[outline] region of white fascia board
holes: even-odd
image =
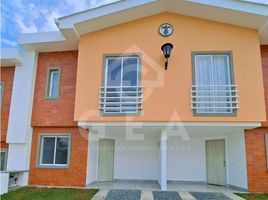
[[[54,31],[50,32],[44,32],[32,33],[20,34],[18,38],[18,43],[20,44],[37,43],[53,42],[60,41],[64,41],[65,39],[61,32],[59,31]]]
[[[58,19],[57,24],[59,28],[71,28],[75,26],[75,24],[81,23],[85,21],[89,21],[102,17],[138,7],[144,6],[150,4],[164,3],[164,11],[168,11],[174,8],[174,3],[179,6],[180,3],[187,4],[194,6],[194,4],[199,5],[205,5],[207,6],[221,8],[229,10],[262,16],[268,16],[268,5],[262,4],[257,4],[244,1],[234,0],[186,0],[182,1],[174,0],[163,0],[159,1],[155,0],[142,0],[138,1],[128,0],[120,1],[102,6],[92,9],[66,16]],[[139,12],[139,10],[136,11]]]
[[[265,24],[264,24],[262,28],[259,29],[260,41],[261,45],[262,44],[268,45],[268,19]]]
[[[141,0],[137,1],[129,0],[121,0],[123,1],[119,1],[109,4],[108,4],[98,7],[84,11],[70,15],[63,17],[62,17],[57,20],[57,24],[60,29],[63,29],[70,28],[74,27],[74,24],[93,19],[114,13],[124,10],[132,8],[154,2],[157,2],[157,0]]]
[[[211,6],[219,7],[232,10],[236,10],[236,11],[249,13],[259,15],[268,16],[268,5],[264,4],[257,4],[255,3],[242,0],[185,0],[185,1],[202,4],[206,5]]]
[[[18,66],[22,65],[23,61],[23,54],[16,48],[8,48],[6,49],[1,49],[1,67],[8,66]]]
[[[19,45],[26,50],[32,51],[34,50],[40,52],[60,51],[73,50],[77,50],[78,48],[78,37],[74,30],[75,29],[63,29],[59,31],[45,32],[33,33],[23,34],[19,35],[18,40]]]
[[[78,122],[78,126],[79,126],[83,128],[95,127],[110,126],[156,126],[171,127],[175,126],[194,127],[239,127],[256,128],[261,126],[261,122]]]

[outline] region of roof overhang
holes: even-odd
[[[261,123],[257,122],[78,122],[78,126],[85,129],[89,129],[91,133],[92,132],[96,132],[102,134],[110,133],[115,134],[120,133],[118,132],[124,133],[132,131],[132,133],[142,133],[146,135],[151,134],[158,134],[162,130],[167,130],[167,132],[171,134],[177,133],[183,132],[187,134],[198,134],[196,135],[205,134],[214,134],[235,133],[246,130],[256,128],[261,126]]]
[[[261,44],[268,44],[268,5],[264,4],[260,4],[239,0],[157,0],[141,0],[137,1],[133,0],[122,0],[116,2],[63,17],[55,20],[55,22],[59,29],[59,31],[52,33],[39,33],[22,35],[19,39],[19,42],[22,47],[26,49],[35,49],[39,51],[50,51],[49,43],[53,42],[53,49],[63,50],[64,49],[72,50],[78,48],[78,42],[80,35],[99,30],[116,25],[163,12],[169,12],[189,16],[235,25],[258,30]]]
[[[9,49],[1,49],[1,67],[12,66],[19,66],[23,64],[23,56],[21,52],[16,48],[11,48]]]

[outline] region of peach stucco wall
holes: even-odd
[[[257,31],[240,27],[184,16],[168,13],[162,13],[156,15],[133,21],[98,31],[81,36],[79,44],[75,112],[74,121],[123,121],[127,120],[140,121],[265,121],[265,109],[259,43]],[[191,53],[194,51],[232,51],[233,56],[234,74],[234,80],[239,89],[240,103],[240,108],[237,113],[237,116],[219,117],[198,117],[194,116],[190,106],[190,89],[192,82],[192,74]],[[114,53],[141,53],[141,84],[144,88],[144,100],[143,109],[140,115],[131,117],[117,116],[109,116],[102,117],[98,107],[98,102],[99,88],[101,85],[102,73],[103,55]],[[163,70],[163,55],[160,49],[161,45],[167,42],[171,42],[174,46],[167,71]],[[158,30],[159,25],[164,22],[168,22],[172,24],[174,28],[174,33],[169,37],[163,37],[159,35]]]

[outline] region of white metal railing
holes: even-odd
[[[100,88],[99,103],[99,108],[103,113],[108,114],[134,114],[139,112],[142,108],[142,102],[143,98],[142,93],[142,87],[138,86],[106,86]]]
[[[230,114],[232,113],[239,108],[238,94],[238,90],[236,85],[193,85],[191,88],[191,108],[198,114]]]

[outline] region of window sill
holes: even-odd
[[[69,165],[37,165],[36,168],[43,168],[58,169],[68,169],[69,167]]]
[[[44,99],[47,100],[56,100],[60,98],[58,97],[46,97],[45,95]]]
[[[193,112],[193,116],[196,117],[235,117],[237,116],[237,112],[235,111],[232,113],[199,113]]]
[[[127,116],[138,116],[142,113],[141,112],[135,113],[104,113],[102,111],[100,115],[103,117],[107,117],[118,116],[124,116],[122,117]]]

